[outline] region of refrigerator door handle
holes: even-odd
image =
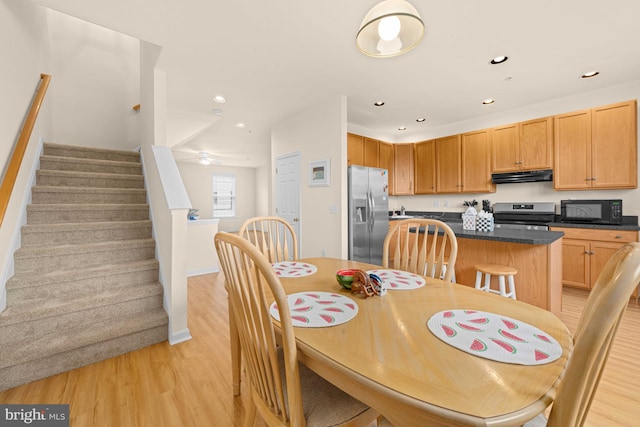
[[[371,223],[370,225],[371,231],[372,233],[374,229],[375,219],[375,201],[372,190],[369,190],[370,197],[371,203],[371,211],[370,209],[371,215]]]

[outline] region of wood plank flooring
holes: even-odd
[[[165,342],[0,393],[0,404],[70,404],[72,427],[162,427],[191,426],[195,427],[240,425],[243,418],[246,394],[234,399],[231,390],[231,369],[228,345],[228,324],[226,298],[221,273],[188,278],[189,326],[193,339],[180,345],[171,346]],[[637,426],[640,419],[640,307],[631,302],[626,312],[586,423],[588,427]],[[562,319],[573,332],[588,295],[582,290],[565,289]],[[264,427],[263,421],[257,421],[255,426]]]

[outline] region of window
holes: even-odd
[[[219,218],[236,217],[236,179],[235,175],[217,174],[213,174],[213,218]]]

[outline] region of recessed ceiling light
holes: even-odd
[[[427,120],[424,118],[419,118],[415,120],[417,121],[416,122],[422,123],[420,122],[424,122]]]
[[[245,124],[241,122],[237,123],[235,126],[238,128],[246,128],[246,124]]]
[[[374,105],[379,107],[384,105],[385,103],[382,101],[378,101],[374,103]]]
[[[219,109],[214,109],[212,110],[213,114],[214,114],[218,116],[222,116],[223,114],[223,110]]]
[[[222,95],[217,95],[212,99],[217,103],[225,103],[226,101],[225,97]]]
[[[402,126],[398,128],[399,131],[403,131],[407,130],[407,128],[403,126]]]
[[[496,100],[492,99],[488,98],[490,99],[484,99],[486,100],[482,101],[482,104],[486,105],[493,104],[495,101]]]
[[[502,63],[508,60],[508,57],[506,56],[497,56],[490,60],[490,64],[494,65]]]
[[[587,72],[582,75],[581,78],[589,78],[594,77],[600,74],[599,73],[598,71],[589,71],[591,72]]]

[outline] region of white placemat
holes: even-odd
[[[346,296],[329,292],[311,292],[303,292],[287,295],[288,302],[294,327],[322,327],[333,326],[345,323],[355,317],[358,312],[358,306],[355,301]],[[270,306],[270,313],[273,318],[279,321],[281,316],[275,302]]]
[[[383,281],[387,289],[392,290],[406,290],[415,289],[425,285],[426,282],[424,278],[416,274],[399,270],[380,269],[376,270],[371,270],[366,273],[370,274],[374,274],[380,277]]]
[[[454,347],[471,354],[488,359],[508,363],[526,365],[536,365],[549,363],[559,358],[562,354],[562,349],[559,343],[547,333],[527,323],[507,317],[492,313],[470,310],[447,310],[435,314],[428,320],[427,325],[430,331],[441,340]]]
[[[313,274],[317,271],[317,267],[312,264],[302,262],[290,261],[282,261],[284,262],[273,263],[272,266],[275,271],[277,276],[282,277],[300,277],[309,275]]]

